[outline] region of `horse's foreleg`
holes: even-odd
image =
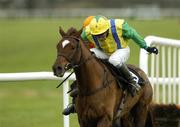
[[[134,115],[134,119],[135,127],[145,127],[145,124],[147,116],[148,111],[148,107],[149,106],[146,105],[138,107],[138,111],[137,109]]]
[[[99,121],[98,120],[97,127],[112,127],[112,119],[110,117],[106,116],[102,117]]]
[[[133,117],[132,117],[131,113],[128,114],[122,117],[122,127],[134,127],[133,121]]]

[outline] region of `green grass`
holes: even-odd
[[[40,20],[1,20],[0,23],[0,42],[1,46],[0,55],[1,60],[0,63],[1,68],[1,72],[7,72],[28,71],[34,71],[51,70],[51,67],[49,67],[53,64],[56,54],[56,50],[55,48],[57,43],[59,39],[59,35],[58,31],[60,25],[64,26],[65,29],[72,24],[76,24],[73,26],[78,27],[78,20],[74,20],[74,23],[72,23],[72,19],[67,20],[63,19],[55,20],[44,20],[38,19]],[[79,24],[80,26],[80,21]]]
[[[62,124],[62,119],[60,119],[59,113],[61,108],[60,101],[62,98],[61,92],[57,89],[55,89],[55,81],[29,81],[27,82],[17,82],[11,83],[9,82],[5,83],[1,83],[0,90],[0,121],[0,126],[3,127],[24,127],[22,126],[31,127],[41,127],[58,126],[61,122]]]
[[[68,19],[12,19],[14,20],[6,19],[1,19],[0,22],[0,73],[5,72],[17,72],[40,71],[51,71],[51,67],[55,59],[56,55],[56,45],[60,37],[58,31],[58,27],[61,26],[66,30],[71,26],[80,29],[83,18],[77,19],[66,18]],[[62,114],[61,116],[62,108],[62,86],[60,89],[56,89],[56,85],[58,85],[59,81],[26,81],[22,82],[0,82],[0,127],[62,127],[63,123]],[[135,28],[142,36],[153,35],[171,38],[180,39],[180,20],[176,19],[165,19],[167,20],[144,21],[138,20],[127,20],[129,24]],[[130,45],[131,49],[131,55],[128,63],[138,65],[139,55],[139,49],[137,45],[131,41]],[[76,115],[72,115],[71,120],[71,126],[78,126]]]

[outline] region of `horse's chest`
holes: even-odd
[[[103,110],[105,106],[103,103],[98,103],[97,101],[99,100],[95,100],[91,101],[87,99],[85,100],[80,100],[78,104],[78,112],[80,117],[89,119],[96,118],[102,115],[103,114]]]

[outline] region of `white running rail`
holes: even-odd
[[[0,82],[3,81],[19,81],[36,80],[62,80],[66,78],[70,73],[69,72],[65,73],[65,75],[61,78],[57,78],[59,77],[54,76],[52,72],[26,72],[24,73],[0,73]],[[69,83],[71,80],[75,80],[75,76],[74,74],[70,76],[68,80],[64,82],[63,87],[63,108],[66,108],[68,106],[69,102],[69,94],[68,96],[67,92],[69,88]],[[64,116],[63,121],[63,125],[64,123],[63,127],[69,127],[70,125],[69,120],[69,116]]]
[[[156,46],[159,50],[159,54],[157,55],[153,55],[155,54],[148,55],[148,54],[145,50],[141,49],[140,54],[140,58],[139,60],[140,66],[148,75],[152,84],[154,92],[154,96],[153,98],[156,103],[169,104],[180,104],[180,40],[171,39],[153,36],[148,36],[145,38],[145,42],[146,40],[148,46]]]

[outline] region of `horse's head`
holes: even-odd
[[[57,45],[57,57],[55,62],[52,68],[53,68],[54,75],[59,76],[57,77],[62,77],[67,70],[71,68],[72,68],[73,65],[77,64],[80,60],[81,56],[80,43],[81,40],[80,37],[82,30],[78,31],[76,29],[72,28],[69,29],[66,34],[60,27],[59,32],[62,37],[62,38]]]

